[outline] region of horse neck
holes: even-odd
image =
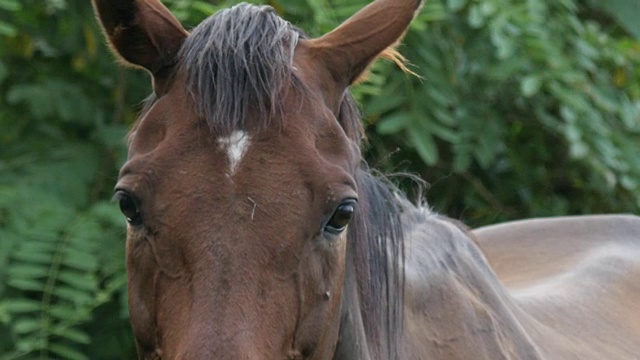
[[[405,216],[406,261],[405,266],[405,326],[403,354],[400,358],[441,359],[461,359],[476,358],[499,359],[537,359],[541,357],[529,333],[534,321],[521,310],[499,281],[479,248],[465,229],[448,219],[423,212],[416,212]]]
[[[417,209],[407,209],[402,219],[406,242],[404,327],[400,349],[399,359],[466,359],[475,358],[498,359],[538,359],[542,358],[532,337],[539,338],[539,325],[518,306],[497,278],[480,249],[467,231],[451,220]],[[351,256],[347,256],[339,338],[333,360],[375,360],[375,347],[370,347],[361,314],[360,299],[354,263]]]

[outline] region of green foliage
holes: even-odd
[[[420,79],[401,73],[394,65],[384,61],[375,65],[367,82],[352,89],[362,104],[369,136],[368,162],[389,172],[412,172],[432,183],[427,198],[439,210],[474,225],[521,217],[604,212],[638,212],[640,205],[640,51],[637,0],[596,1],[428,0],[399,50],[409,58]],[[0,359],[128,359],[136,357],[127,316],[124,259],[124,221],[109,200],[119,166],[125,158],[123,137],[135,118],[137,105],[149,92],[148,78],[143,72],[120,68],[109,54],[87,0],[0,0]],[[262,0],[312,36],[324,34],[366,4],[369,0]],[[240,1],[164,0],[189,29],[213,12]]]
[[[492,0],[429,2],[404,42],[403,52],[413,63],[424,79],[405,79],[395,68],[385,74],[385,85],[376,96],[364,98],[367,120],[375,126],[379,135],[371,140],[378,158],[399,146],[404,157],[411,151],[419,157],[406,166],[412,172],[417,171],[433,183],[430,198],[437,207],[477,224],[518,217],[561,215],[566,213],[637,212],[640,207],[640,194],[637,181],[640,176],[640,159],[637,155],[640,137],[640,95],[639,91],[640,46],[636,40],[617,30],[616,24],[600,23],[590,16],[593,10],[571,0],[553,2]],[[397,167],[397,161],[392,160],[386,167]],[[636,6],[636,1],[627,1],[627,6]]]
[[[22,8],[21,4],[16,0],[0,0],[0,10],[9,11],[17,11]],[[10,23],[0,20],[0,36],[14,36],[17,31],[15,27]]]
[[[120,214],[108,201],[117,169],[124,156],[122,139],[135,114],[128,106],[141,98],[127,96],[126,92],[142,88],[131,81],[118,69],[102,44],[102,39],[88,3],[57,1],[23,1],[12,5],[0,1],[0,27],[5,23],[14,31],[1,33],[0,50],[0,160],[0,359],[92,359],[97,358],[93,348],[98,345],[96,327],[114,314],[101,314],[102,309],[116,305],[119,328],[113,328],[110,337],[117,338],[123,331],[129,335],[127,341],[105,349],[108,358],[131,358],[133,351],[124,303],[126,296],[126,278],[124,268],[124,227]]]
[[[590,5],[594,7],[599,8],[616,18],[620,25],[637,39],[640,39],[640,24],[638,21],[638,14],[640,14],[640,1],[636,0],[610,0],[608,1],[591,1]]]

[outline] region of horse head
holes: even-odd
[[[126,247],[130,314],[140,359],[330,359],[342,352],[339,337],[348,337],[344,324],[358,317],[346,311],[345,299],[356,297],[363,289],[346,294],[346,278],[367,276],[349,273],[349,249],[369,246],[350,243],[355,227],[367,228],[362,213],[367,211],[371,189],[362,178],[360,147],[363,131],[348,88],[379,55],[402,37],[421,2],[416,0],[377,0],[328,34],[313,40],[275,14],[272,8],[241,4],[213,15],[189,33],[159,0],[92,0],[110,45],[124,63],[147,70],[152,76],[154,93],[129,135],[128,159],[120,171],[115,196],[128,223]],[[382,239],[378,250],[387,251],[389,247]],[[365,326],[364,333],[376,333]]]

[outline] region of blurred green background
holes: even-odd
[[[436,210],[475,226],[516,218],[570,214],[623,212],[639,213],[640,205],[640,0],[428,0],[400,48],[421,78],[405,75],[388,62],[377,63],[368,82],[353,88],[363,110],[370,141],[365,153],[370,164],[385,173],[414,173],[427,182],[426,197]],[[110,199],[117,172],[125,156],[124,137],[150,87],[148,76],[143,72],[119,67],[107,50],[88,0],[0,0],[0,359],[130,359],[135,357],[127,316],[124,259],[125,222]],[[365,5],[369,0],[274,0],[254,2],[272,4],[284,17],[314,36],[324,33]],[[237,1],[164,0],[189,29],[210,14]],[[404,189],[415,189],[419,184],[402,177],[394,177]]]

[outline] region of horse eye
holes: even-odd
[[[138,206],[135,200],[127,193],[123,191],[118,191],[115,196],[115,199],[118,200],[120,209],[122,213],[125,217],[130,225],[135,226],[142,224],[142,217]]]
[[[325,226],[325,231],[334,234],[338,234],[344,231],[352,219],[355,212],[356,205],[356,201],[351,199],[344,202],[337,208]]]

